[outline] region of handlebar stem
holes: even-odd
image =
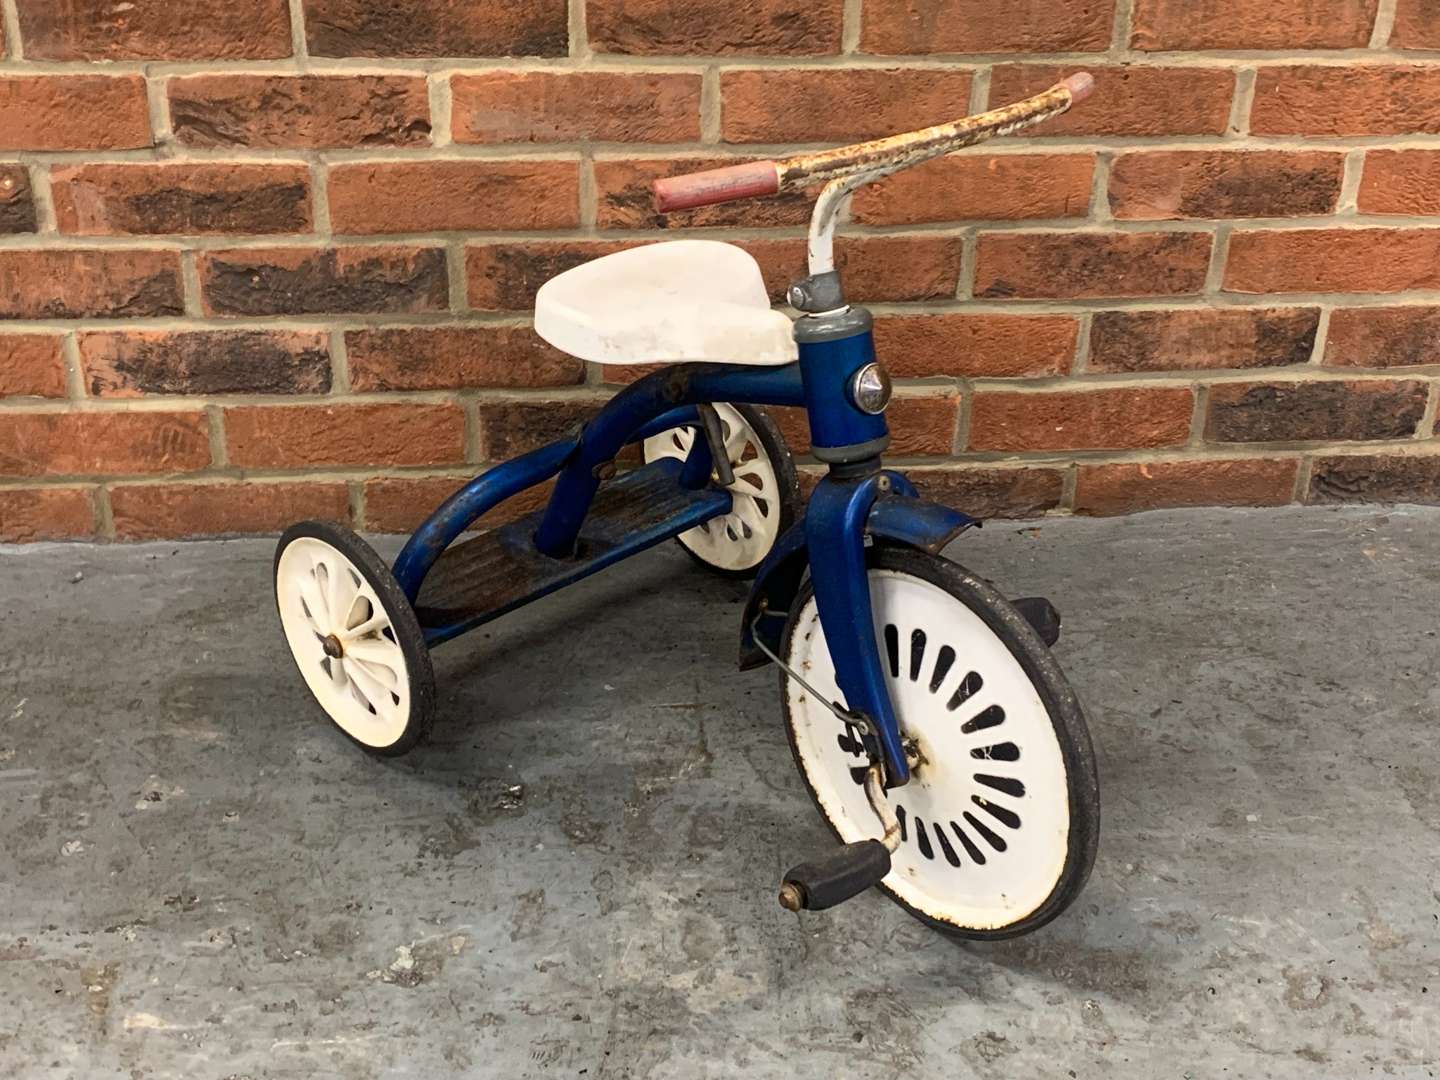
[[[899,170],[904,165],[892,165],[885,167],[854,173],[831,180],[824,188],[817,199],[811,216],[807,249],[809,274],[813,277],[834,270],[834,234],[853,193],[858,188]]]

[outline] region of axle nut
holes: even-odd
[[[791,882],[785,882],[781,887],[778,898],[780,905],[787,910],[797,912],[803,909],[805,905],[805,899],[803,889]]]

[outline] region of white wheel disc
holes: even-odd
[[[727,487],[732,496],[732,510],[679,535],[678,540],[703,562],[722,570],[739,571],[752,569],[762,562],[779,535],[782,508],[780,488],[774,467],[757,435],[737,409],[727,403],[714,404],[721,423],[726,451],[735,475],[734,483]],[[698,433],[697,428],[677,427],[644,440],[643,452],[646,463],[665,457],[686,459]]]
[[[406,731],[412,702],[406,661],[383,603],[359,569],[337,548],[315,537],[298,537],[283,549],[276,570],[276,594],[284,635],[308,687],[331,719],[352,737],[367,747],[382,749],[395,743]]]
[[[1069,847],[1069,804],[1064,756],[1046,708],[1030,677],[996,633],[964,603],[930,581],[896,570],[871,568],[868,578],[882,663],[903,736],[916,742],[922,760],[908,784],[887,793],[904,832],[882,887],[915,910],[963,930],[995,930],[1010,926],[1036,911],[1051,896],[1064,871]],[[786,713],[800,764],[823,812],[846,843],[880,836],[881,827],[862,790],[865,753],[836,716],[791,679],[786,679]],[[831,700],[843,703],[813,595],[799,613],[786,662]]]

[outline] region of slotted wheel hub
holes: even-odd
[[[902,839],[883,887],[911,907],[960,929],[991,930],[1011,925],[1038,909],[1054,891],[1067,859],[1069,808],[1064,759],[1043,701],[1024,669],[988,625],[965,604],[929,581],[895,570],[871,569],[869,578],[882,662],[903,735],[915,742],[921,763],[907,785],[887,793],[902,829]],[[787,712],[799,760],[822,809],[846,843],[878,835],[876,817],[867,805],[862,785],[867,761],[857,737],[791,679],[786,681]],[[792,638],[789,662],[823,694],[841,701],[813,596],[802,610]]]
[[[679,535],[679,542],[706,563],[724,570],[748,570],[760,564],[769,552],[780,532],[781,496],[775,470],[754,430],[733,406],[719,402],[714,406],[721,421],[725,448],[734,472],[734,483],[726,487],[732,496],[732,510]],[[674,428],[645,440],[644,455],[647,463],[662,457],[687,458],[695,439],[704,437],[697,428]]]
[[[368,746],[382,748],[395,743],[405,731],[411,702],[406,664],[390,620],[376,592],[344,554],[318,538],[302,537],[290,543],[281,555],[277,571],[277,594],[284,633],[308,686],[330,717],[355,739]]]

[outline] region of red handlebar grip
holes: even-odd
[[[766,160],[655,180],[652,187],[656,210],[661,213],[689,209],[751,197],[777,194],[780,188],[779,171],[775,162]]]
[[[1072,104],[1076,104],[1086,99],[1092,93],[1094,86],[1094,78],[1089,72],[1079,72],[1068,77],[1061,81],[1060,85],[1065,87],[1070,91]]]

